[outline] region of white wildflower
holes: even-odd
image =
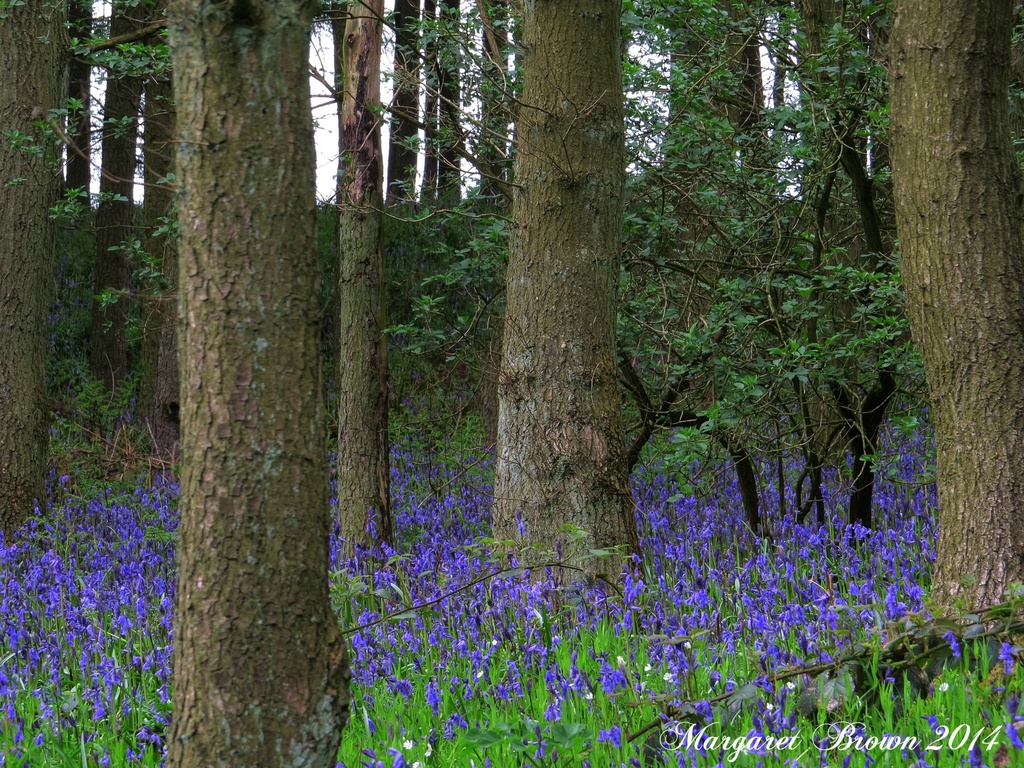
[[[404,740],[403,745],[404,749],[409,750],[411,750],[414,746],[414,742],[411,740]]]

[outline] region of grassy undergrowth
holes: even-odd
[[[334,563],[331,591],[351,644],[354,681],[352,716],[338,758],[346,766],[391,766],[884,765],[1016,765],[1021,758],[1017,708],[1024,682],[1014,630],[981,637],[987,624],[975,618],[974,628],[931,617],[926,600],[934,537],[929,488],[888,483],[879,489],[878,530],[806,527],[790,517],[769,520],[773,538],[756,540],[743,526],[737,489],[723,481],[710,499],[683,498],[657,468],[634,483],[646,554],[616,586],[582,581],[542,552],[509,552],[487,539],[486,457],[467,475],[458,465],[396,450],[392,475],[400,549],[383,553],[387,566],[370,559]],[[0,764],[11,766],[160,765],[170,708],[170,620],[174,588],[173,554],[177,488],[158,480],[129,492],[81,498],[56,486],[54,509],[0,549]],[[917,470],[909,457],[902,471],[908,478]]]

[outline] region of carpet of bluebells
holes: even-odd
[[[768,671],[829,660],[855,639],[886,634],[893,621],[923,609],[935,541],[933,488],[921,483],[921,444],[895,453],[877,493],[876,530],[799,524],[791,511],[781,518],[774,486],[762,489],[771,538],[756,538],[744,526],[738,491],[724,473],[702,498],[682,497],[659,466],[634,477],[634,495],[647,558],[633,565],[617,587],[581,580],[566,568],[538,565],[551,554],[494,550],[488,536],[488,458],[466,473],[467,461],[429,462],[423,454],[395,449],[393,461],[397,551],[346,563],[332,559],[331,591],[351,644],[354,681],[352,719],[345,732],[338,766],[418,766],[865,765],[1007,765],[1018,759],[1017,700],[1009,683],[993,691],[956,678],[935,685],[932,696],[893,710],[894,696],[883,696],[878,711],[864,711],[852,697],[844,710],[807,719],[796,712],[794,683],[765,683]],[[67,477],[53,479],[53,509],[0,548],[0,764],[8,766],[160,765],[170,716],[170,644],[177,487],[169,480],[146,478],[132,491],[81,498]],[[718,716],[705,700],[759,680],[722,734],[790,738],[791,743],[678,743],[669,738],[686,724],[656,721],[667,706],[693,700],[693,722],[702,725]],[[842,517],[841,479],[831,478],[828,506],[834,520]],[[887,734],[920,739],[895,750],[863,739]],[[934,743],[943,730],[961,726],[957,741]],[[838,722],[859,722],[837,746]],[[977,735],[971,748],[959,743],[964,728]]]

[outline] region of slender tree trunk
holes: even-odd
[[[394,13],[395,33],[395,63],[394,76],[395,88],[389,145],[389,153],[387,175],[387,197],[389,205],[414,200],[418,153],[415,144],[418,133],[420,67],[417,46],[420,9],[419,0],[396,0]]]
[[[493,201],[496,208],[505,208],[506,202],[502,187],[507,180],[508,152],[508,126],[512,119],[510,100],[512,84],[507,62],[508,52],[508,38],[507,23],[509,12],[507,0],[478,0],[484,26],[482,44],[485,55],[483,61],[483,79],[481,85],[481,106],[482,114],[480,143],[477,150],[481,175],[481,193],[487,199]]]
[[[439,48],[439,89],[440,106],[439,125],[441,129],[438,171],[438,199],[447,207],[455,207],[461,198],[461,155],[464,149],[459,122],[461,110],[461,81],[459,63],[461,58],[459,49],[460,33],[460,15],[459,0],[440,0],[440,11],[445,36]]]
[[[1010,73],[1010,49],[1014,4],[1011,0],[951,0],[941,5],[921,0],[902,0],[893,30],[892,122],[895,195],[905,288],[912,329],[919,346],[930,390],[936,434],[940,528],[933,588],[940,601],[964,600],[972,608],[997,601],[1009,583],[1024,581],[1024,344],[1024,248],[1022,244],[1020,171],[1012,149],[1007,102]]]
[[[174,635],[174,715],[168,740],[168,767],[224,766],[333,768],[348,710],[347,654],[327,592],[330,509],[321,357],[313,142],[308,71],[309,30],[316,4],[302,0],[254,0],[225,3],[212,0],[173,0],[169,10],[179,128],[178,158],[180,239],[182,446],[181,511]]]
[[[64,6],[34,0],[8,7],[0,20],[0,126],[32,139],[33,146],[17,147],[7,136],[0,136],[0,351],[0,530],[9,535],[32,513],[36,500],[45,507],[45,484],[48,438],[45,365],[48,344],[47,319],[57,230],[48,213],[58,200],[62,186],[56,148],[36,125],[47,120],[50,110],[61,108],[66,97],[66,38]]]
[[[751,16],[751,8],[745,3],[741,4],[733,0],[727,0],[724,4],[726,13],[731,17],[733,30],[728,37],[730,52],[730,66],[737,74],[739,82],[738,103],[724,104],[724,112],[740,135],[739,144],[743,147],[755,144],[750,133],[759,123],[765,102],[765,97],[760,58],[760,39],[754,28],[755,21]]]
[[[143,250],[159,261],[164,283],[145,308],[145,330],[143,352],[147,378],[143,390],[144,406],[141,410],[148,415],[155,454],[171,459],[176,457],[180,437],[179,420],[180,402],[177,345],[177,306],[178,264],[176,244],[169,235],[156,235],[163,219],[173,214],[173,187],[166,179],[173,170],[175,113],[170,77],[160,76],[147,81],[144,116],[145,192],[142,214],[143,226],[141,236]]]
[[[760,511],[760,502],[756,469],[753,459],[745,446],[726,440],[725,444],[733,461],[746,521],[752,532],[756,535],[760,535],[762,525]]]
[[[863,457],[876,454],[878,434],[889,405],[896,390],[896,380],[888,370],[881,370],[877,384],[855,404],[843,388],[836,386],[836,398],[840,414],[847,426],[847,433],[852,464],[853,485],[848,502],[848,519],[850,523],[857,523],[867,528],[872,528],[872,511],[875,476],[873,463]]]
[[[421,190],[421,201],[427,205],[432,205],[437,201],[439,168],[439,121],[440,117],[438,91],[441,78],[439,72],[439,48],[436,37],[425,45],[424,61],[426,65],[425,77],[424,140],[424,169]],[[438,22],[438,0],[423,0],[423,26],[434,24],[435,30]]]
[[[510,109],[512,85],[507,65],[508,47],[507,27],[509,11],[507,0],[477,0],[482,25],[483,69],[480,95],[482,115],[479,141],[476,152],[478,169],[481,175],[480,192],[483,199],[482,211],[508,216],[511,200],[508,195],[508,126],[513,117]],[[498,430],[498,385],[501,365],[504,322],[504,301],[499,296],[492,305],[486,321],[486,347],[481,366],[480,382],[476,395],[476,402],[483,422],[485,446],[489,449],[496,446]],[[499,279],[504,280],[502,263]]]
[[[343,42],[344,91],[340,117],[339,223],[338,228],[340,332],[338,486],[338,508],[345,555],[352,556],[356,546],[391,541],[387,357],[384,264],[382,242],[382,177],[381,144],[377,112],[380,105],[380,60],[382,33],[383,0],[352,2]]]
[[[91,125],[90,126],[91,68],[87,61],[72,57],[70,64],[70,98],[82,102],[81,110],[73,112],[69,115],[69,127],[73,126],[73,130],[69,131],[75,146],[67,148],[67,161],[65,187],[69,189],[84,189],[84,197],[88,198],[91,174],[90,161]],[[69,5],[69,26],[71,35],[80,39],[86,39],[92,36],[92,0],[70,0]]]
[[[625,174],[623,98],[619,54],[619,4],[610,0],[566,0],[560,3],[526,3],[524,21],[524,78],[516,172],[518,182],[513,205],[514,225],[507,278],[507,308],[500,388],[498,452],[494,512],[494,536],[549,548],[559,545],[566,559],[578,561],[591,548],[623,547],[628,553],[639,550],[633,507],[628,490],[616,366],[616,321]],[[586,530],[589,536],[570,546],[563,524]],[[615,575],[620,561],[589,562],[588,567]]]
[[[134,183],[140,102],[142,82],[138,77],[108,78],[104,109],[104,131],[102,145],[102,176],[100,182],[101,198],[96,213],[96,263],[93,292],[98,295],[107,290],[124,291],[128,289],[131,272],[130,258],[124,249],[125,241],[132,235],[134,212]],[[127,325],[130,314],[130,302],[125,296],[105,307],[98,300],[93,305],[90,356],[90,369],[93,376],[104,383],[108,390],[113,390],[128,373]],[[140,12],[133,8],[119,10],[114,8],[110,34],[114,37],[132,32],[140,26],[141,22],[125,14]]]
[[[496,446],[498,437],[499,387],[500,370],[502,359],[502,341],[504,322],[504,316],[495,314],[488,317],[488,331],[487,344],[481,366],[480,381],[475,398],[484,428],[484,444],[488,450]]]

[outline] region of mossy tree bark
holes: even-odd
[[[523,91],[519,117],[513,212],[514,225],[508,264],[502,370],[500,374],[498,455],[493,518],[495,536],[549,548],[561,545],[562,555],[578,562],[590,548],[623,547],[628,553],[638,549],[637,531],[628,489],[616,367],[616,322],[625,176],[623,97],[620,66],[619,4],[610,0],[543,0],[525,5]],[[588,531],[588,536],[570,547],[563,523]],[[618,560],[588,563],[588,568],[607,573],[617,572]]]
[[[48,440],[45,363],[48,345],[47,320],[57,230],[48,213],[61,194],[62,181],[55,148],[39,125],[46,123],[50,110],[62,107],[66,96],[66,10],[64,5],[35,0],[7,8],[0,23],[0,127],[16,133],[0,136],[0,335],[0,476],[0,530],[10,535],[32,513],[35,501],[45,503],[45,482]]]
[[[124,244],[133,233],[134,191],[142,81],[139,77],[112,77],[108,78],[104,104],[104,123],[102,145],[102,175],[100,181],[100,199],[96,214],[96,262],[93,292],[98,295],[109,290],[120,293],[128,291],[132,265]],[[89,363],[92,375],[112,391],[121,383],[129,369],[127,334],[130,306],[128,296],[122,295],[114,303],[104,306],[98,300],[93,305]],[[116,37],[133,32],[141,26],[140,9],[114,4],[109,35]]]
[[[347,714],[348,686],[347,656],[328,594],[329,487],[319,328],[319,266],[316,250],[313,136],[307,68],[310,25],[316,5],[305,0],[174,0],[169,9],[178,126],[181,325],[182,463],[177,592],[174,633],[174,714],[168,741],[168,765],[179,768],[219,765],[333,767]]]
[[[1008,584],[1024,580],[1024,369],[1024,247],[1022,243],[1020,170],[1012,149],[1007,99],[1010,80],[1010,50],[1014,5],[1013,0],[954,0],[940,4],[922,0],[901,0],[892,35],[892,151],[898,231],[902,252],[903,277],[912,330],[921,352],[930,391],[936,437],[940,529],[933,592],[944,603],[962,599],[972,608],[997,601]]]
[[[388,383],[384,265],[382,241],[382,172],[381,143],[377,114],[380,103],[380,59],[382,35],[383,0],[352,2],[343,43],[344,86],[340,120],[339,220],[338,233],[340,332],[338,486],[338,509],[345,554],[352,556],[356,545],[366,546],[378,541],[391,542],[389,445],[388,440]]]

